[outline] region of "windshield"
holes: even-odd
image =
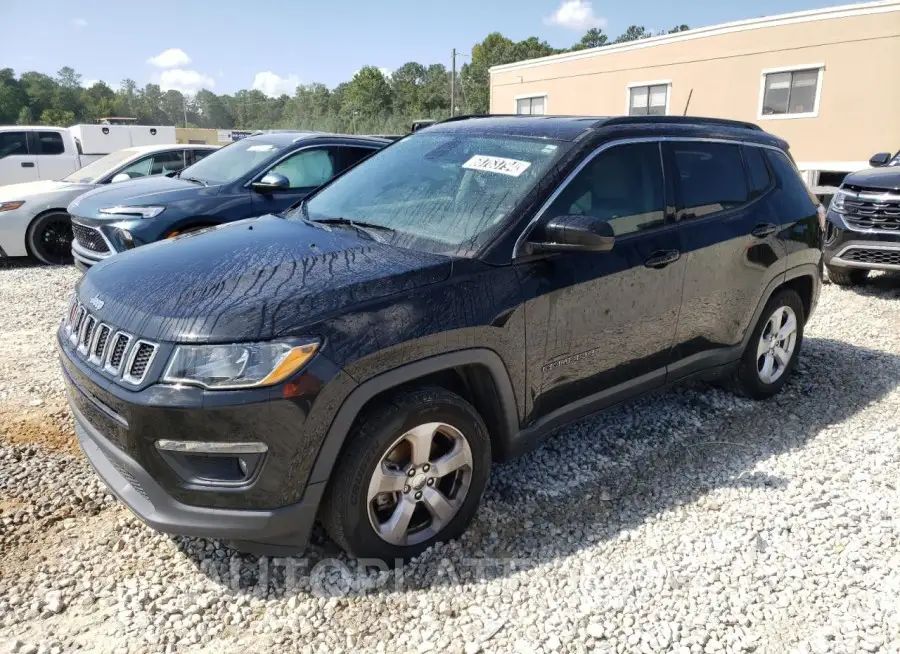
[[[123,149],[105,156],[79,169],[61,180],[65,182],[76,183],[96,183],[102,178],[114,170],[122,164],[136,156],[138,150],[128,149]]]
[[[216,151],[194,164],[186,168],[180,173],[181,177],[193,178],[211,185],[227,183],[238,179],[280,151],[281,147],[277,145],[253,139],[245,139],[226,146]]]
[[[303,216],[314,221],[341,218],[389,228],[395,231],[383,235],[393,245],[439,253],[469,256],[485,243],[569,144],[557,141],[457,133],[429,133],[425,131],[397,143],[365,161],[320,191],[303,206]]]

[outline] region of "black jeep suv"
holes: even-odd
[[[830,280],[839,285],[855,285],[863,282],[871,270],[900,270],[900,151],[892,158],[890,153],[878,153],[870,159],[871,168],[848,175],[831,201],[824,233],[824,254]]]
[[[550,431],[591,412],[674,382],[697,377],[722,380],[752,398],[766,398],[784,386],[799,356],[805,324],[817,303],[822,271],[820,216],[782,141],[750,124],[698,118],[522,117],[455,118],[405,137],[333,180],[286,214],[242,221],[140,248],[97,264],[81,281],[57,337],[78,439],[89,461],[116,495],[148,524],[164,532],[223,538],[251,552],[302,548],[317,518],[337,542],[355,555],[391,560],[414,555],[433,543],[460,535],[475,515],[492,464],[526,452]]]

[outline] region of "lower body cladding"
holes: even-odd
[[[896,230],[857,230],[846,224],[841,217],[829,212],[829,223],[826,227],[823,246],[825,264],[832,270],[857,271],[878,270],[889,270],[900,271],[900,218],[896,221],[898,226]]]
[[[205,392],[200,389],[151,386],[139,392],[128,391],[82,367],[66,354],[66,346],[60,343],[64,382],[76,425],[76,436],[85,456],[114,495],[149,526],[164,533],[223,539],[244,551],[260,553],[286,553],[299,550],[307,543],[327,482],[307,483],[320,443],[311,441],[303,431],[314,397],[284,398],[280,387],[247,391]],[[308,368],[318,368],[318,385],[308,380],[303,386],[315,389],[338,369],[322,358]],[[299,375],[316,375],[307,370]]]

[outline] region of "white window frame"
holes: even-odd
[[[548,94],[545,92],[534,92],[529,94],[518,95],[514,97],[514,103],[512,113],[515,115],[535,115],[533,114],[518,114],[518,100],[543,98],[544,102],[544,113],[540,115],[550,115],[548,111]]]
[[[761,70],[758,109],[757,120],[777,120],[811,118],[818,118],[824,77],[825,63],[814,63],[813,64],[795,65],[784,67],[765,69]],[[818,70],[813,112],[763,115],[763,110],[767,76],[771,74],[805,71],[808,70]]]
[[[631,116],[631,99],[632,89],[647,86],[649,95],[649,87],[662,85],[666,86],[666,93],[665,116],[670,115],[670,106],[671,98],[672,80],[654,80],[650,81],[631,82],[626,85],[625,94],[625,116]]]

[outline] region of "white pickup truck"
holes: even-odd
[[[78,125],[68,128],[37,126],[0,126],[0,186],[10,184],[43,180],[59,180],[80,168],[108,154],[125,148],[172,143],[176,141],[175,127],[128,125],[99,125]]]

